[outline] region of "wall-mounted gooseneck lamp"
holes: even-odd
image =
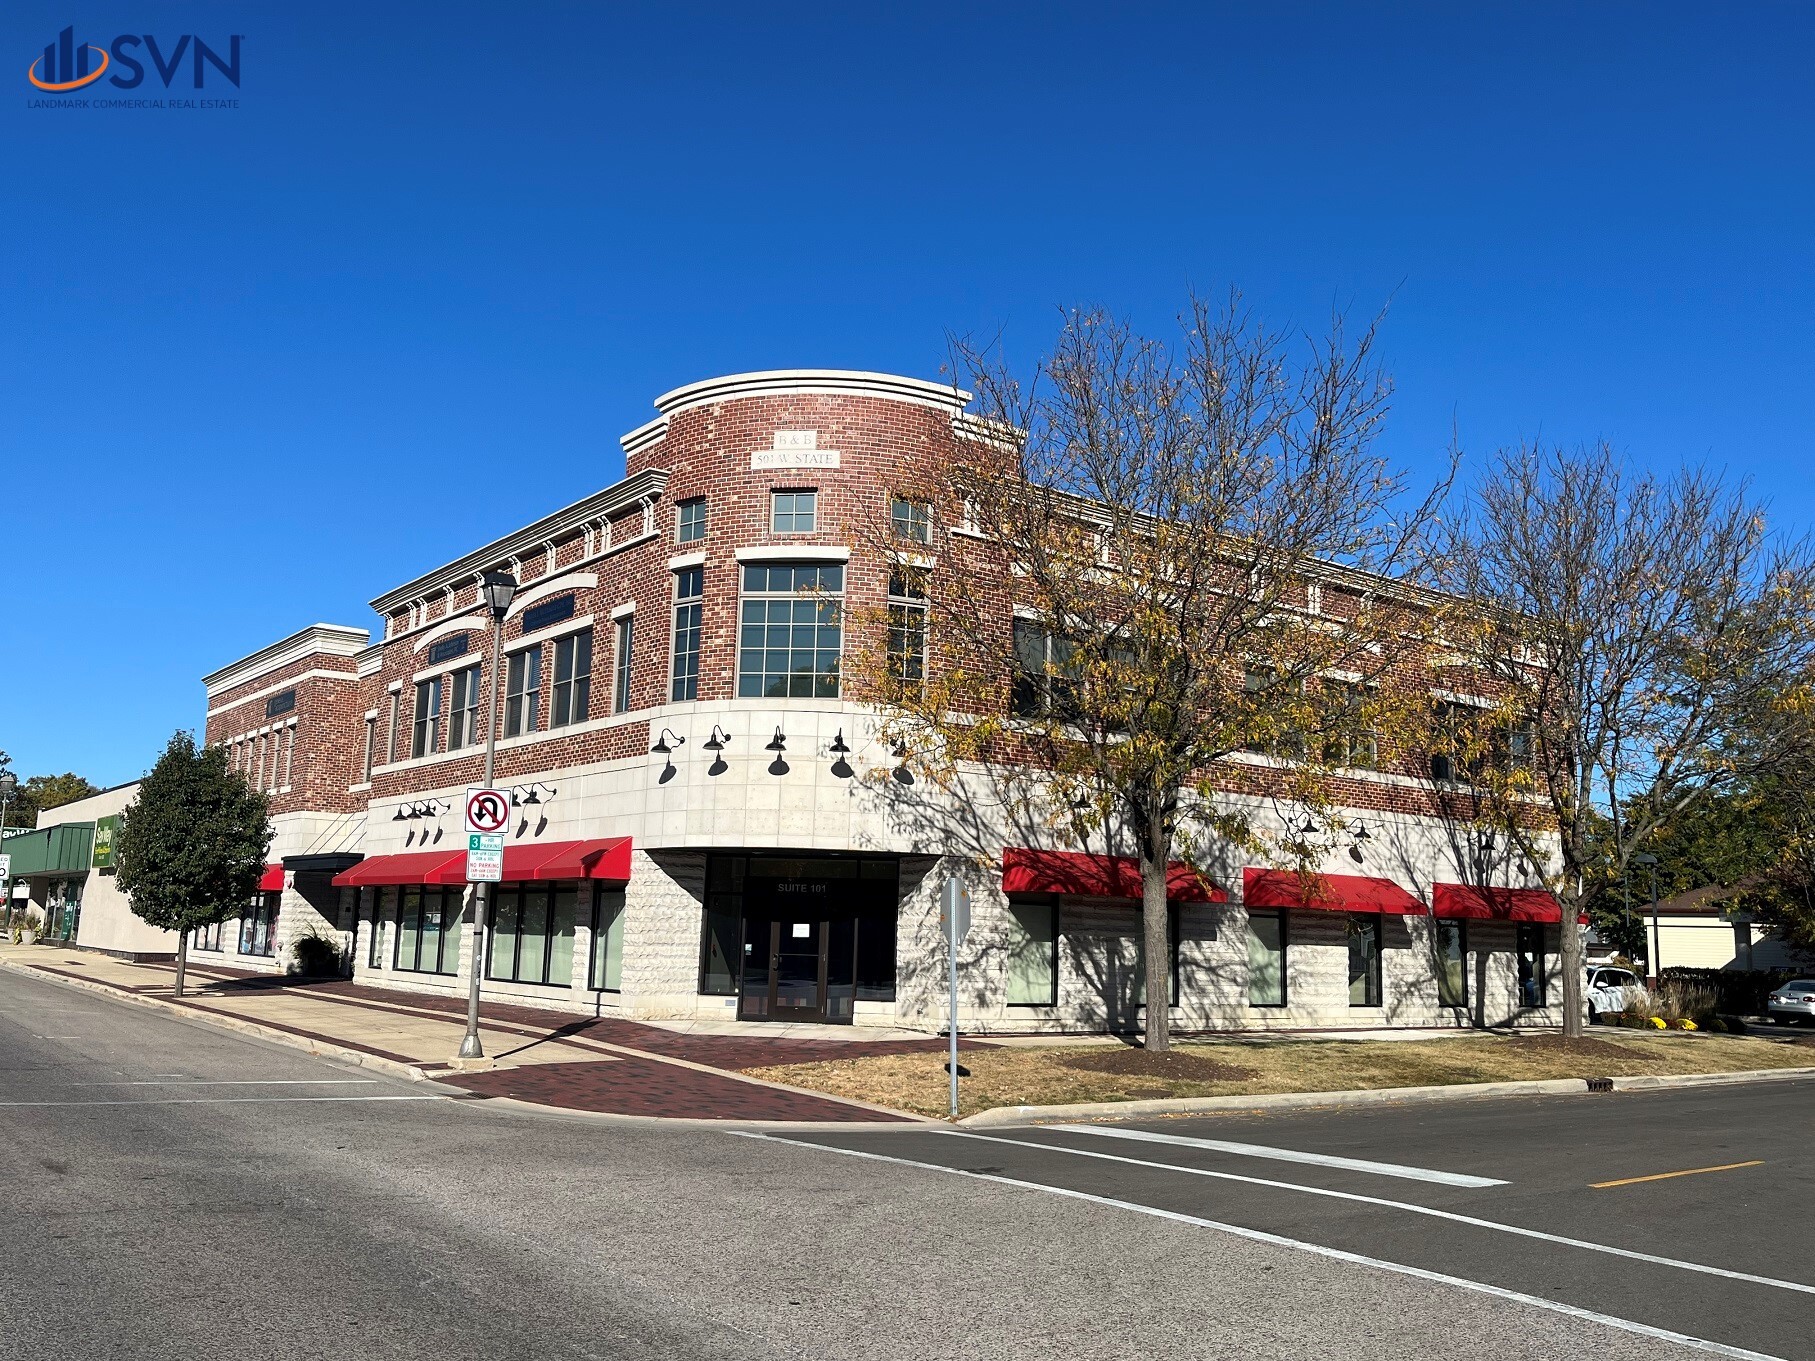
[[[790,768],[783,754],[786,749],[786,738],[782,729],[777,725],[773,738],[764,748],[777,754],[768,767],[769,774],[779,776],[785,775]]]
[[[914,784],[914,776],[907,766],[908,748],[904,739],[894,745],[892,753],[897,763],[890,776],[899,784],[906,786]]]
[[[837,778],[844,779],[852,777],[855,773],[846,758],[851,749],[843,738],[841,727],[827,750],[836,758],[830,768],[832,774]]]
[[[685,742],[685,738],[675,734],[671,729],[664,727],[659,734],[656,742],[651,749],[652,754],[670,755],[674,749]]]
[[[730,734],[724,731],[720,725],[715,724],[708,739],[703,744],[703,749],[718,752],[722,751],[730,738]]]

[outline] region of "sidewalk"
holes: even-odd
[[[125,962],[105,955],[59,947],[0,945],[0,967],[25,970],[147,999],[158,1004],[377,1060],[378,1065],[464,1089],[479,1098],[509,1098],[556,1108],[623,1115],[732,1121],[887,1122],[916,1117],[747,1077],[740,1070],[884,1054],[941,1052],[946,1042],[938,1037],[860,1039],[847,1028],[826,1028],[837,1036],[804,1036],[799,1026],[773,1036],[726,1024],[684,1029],[490,1002],[481,1007],[481,1040],[495,1068],[460,1073],[451,1066],[465,1028],[465,999],[419,994],[337,980],[308,980],[248,973],[190,960],[185,998],[174,999],[174,964]]]

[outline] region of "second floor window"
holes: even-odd
[[[692,701],[698,698],[700,643],[703,606],[703,568],[693,567],[675,573],[675,601],[671,682],[671,700],[676,701]]]
[[[561,727],[585,721],[588,713],[592,656],[592,629],[586,629],[556,641],[553,698],[550,720],[550,727]]]
[[[1378,745],[1375,732],[1368,723],[1365,707],[1371,697],[1368,687],[1355,682],[1326,681],[1324,692],[1329,711],[1325,745],[1325,761],[1331,765],[1350,768],[1373,768],[1378,762]]]
[[[803,534],[816,532],[817,526],[817,490],[772,491],[771,532],[775,534]]]
[[[744,567],[740,627],[738,696],[749,698],[798,697],[838,698],[840,691],[842,564],[799,563],[795,564],[749,564]]]
[[[888,597],[888,665],[891,678],[916,685],[924,681],[927,643],[927,613],[926,594],[923,581],[906,571],[891,574]]]
[[[440,751],[438,725],[441,701],[441,679],[436,677],[418,682],[416,686],[411,753],[413,759]]]
[[[627,615],[616,622],[616,658],[613,712],[622,713],[630,709],[633,657],[634,615]]]
[[[1063,714],[1076,708],[1075,646],[1070,640],[1052,633],[1036,620],[1016,618],[1013,623],[1014,658],[1010,712],[1019,717],[1041,717],[1053,713]]]
[[[894,535],[897,539],[918,544],[930,544],[932,540],[931,511],[928,506],[897,498],[891,501],[891,522]]]
[[[676,540],[680,545],[702,541],[706,536],[707,524],[707,501],[703,496],[680,502],[677,506],[677,523]]]
[[[508,737],[536,732],[539,726],[540,670],[541,649],[536,647],[510,655],[507,659],[506,711],[504,735]]]
[[[476,664],[453,673],[452,680],[448,744],[450,751],[479,742],[480,666]]]

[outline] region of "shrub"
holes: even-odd
[[[1674,983],[1695,984],[1712,989],[1716,995],[1716,1010],[1725,1015],[1757,1015],[1767,1011],[1769,993],[1803,974],[1795,970],[1757,970],[1746,972],[1703,968],[1667,967],[1663,970],[1662,981],[1666,987]]]
[[[1668,1021],[1675,1023],[1698,1020],[1715,1015],[1719,1006],[1719,995],[1717,989],[1705,983],[1674,977],[1664,979],[1659,991],[1659,1012]]]
[[[292,946],[294,962],[292,971],[305,976],[334,976],[341,972],[341,951],[337,942],[317,934],[312,933],[298,938]]]

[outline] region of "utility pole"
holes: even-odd
[[[1649,867],[1650,876],[1650,911],[1652,936],[1648,970],[1654,986],[1661,986],[1661,936],[1659,921],[1656,876],[1657,857],[1650,853],[1641,851],[1632,856],[1632,863]]]
[[[491,789],[494,775],[498,711],[498,682],[501,646],[502,623],[517,588],[516,579],[507,572],[490,571],[483,574],[481,592],[490,611],[492,624],[490,657],[486,682],[486,720],[487,728],[483,781],[485,789]],[[473,949],[469,967],[469,983],[466,1031],[458,1051],[461,1059],[482,1059],[483,1050],[479,1032],[480,997],[491,883],[482,881],[475,886]]]

